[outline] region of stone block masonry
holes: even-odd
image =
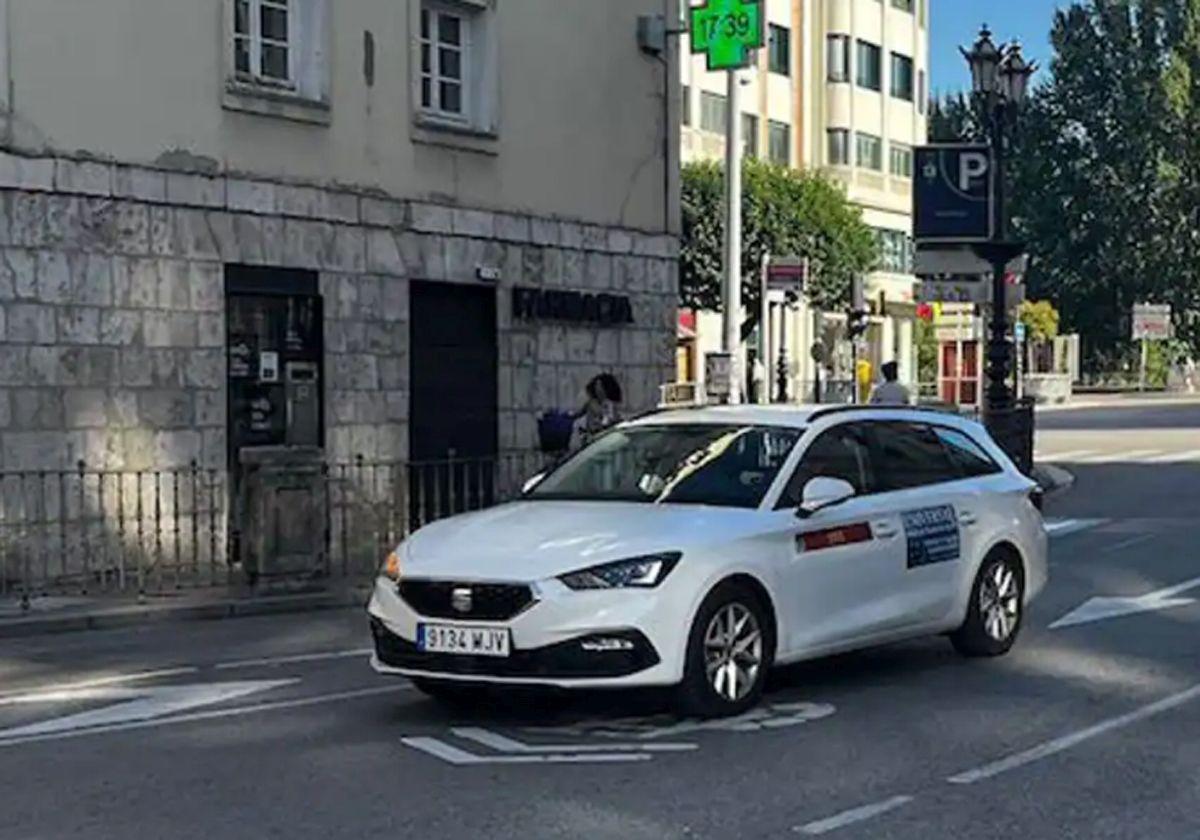
[[[351,189],[282,182],[241,175],[206,175],[87,160],[27,157],[0,152],[0,471],[76,469],[80,459],[91,469],[123,470],[226,467],[228,426],[225,342],[225,265],[241,264],[316,271],[324,303],[326,452],[331,460],[395,460],[408,455],[410,280],[493,285],[497,290],[499,439],[503,451],[527,451],[536,445],[536,415],[545,410],[580,405],[586,380],[604,369],[614,372],[626,387],[628,412],[656,405],[659,386],[673,377],[678,243],[673,237],[520,213],[434,204]],[[513,317],[512,290],[517,286],[627,297],[633,321],[626,324],[565,323],[549,318]]]

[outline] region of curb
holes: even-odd
[[[280,596],[267,596],[251,599],[228,599],[209,603],[141,605],[103,609],[66,615],[34,616],[4,620],[0,618],[0,639],[119,628],[151,623],[177,623],[263,616],[349,608],[363,608],[369,596],[369,589]]]
[[[1075,476],[1067,470],[1052,464],[1036,464],[1033,469],[1033,477],[1043,488],[1047,495],[1055,494],[1070,488],[1075,482]]]

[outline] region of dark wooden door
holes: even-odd
[[[415,281],[411,283],[410,358],[411,401],[410,420],[410,460],[414,465],[414,492],[421,521],[490,503],[493,485],[492,470],[498,447],[498,361],[495,289]]]

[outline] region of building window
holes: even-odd
[[[790,32],[788,28],[771,24],[769,28],[769,71],[790,77]]]
[[[700,129],[716,134],[726,134],[726,97],[706,91],[701,91],[700,98]]]
[[[917,107],[918,113],[924,115],[925,113],[927,101],[926,82],[926,76],[925,71],[921,70],[917,75],[918,82],[917,85]]]
[[[791,163],[790,155],[791,149],[790,126],[786,123],[771,120],[768,124],[768,153],[770,162],[789,167]]]
[[[913,61],[909,57],[893,52],[891,56],[891,70],[890,91],[892,97],[912,102],[914,94]]]
[[[913,11],[914,0],[891,0],[891,7],[910,13]]]
[[[681,122],[683,126],[690,126],[691,122],[691,104],[690,87],[687,85],[683,85],[681,95]]]
[[[454,120],[465,120],[469,119],[468,66],[470,56],[469,27],[464,14],[439,7],[426,5],[420,10],[421,109],[427,113]]]
[[[856,136],[856,154],[855,163],[859,167],[882,172],[882,139],[877,136],[859,132]]]
[[[881,257],[879,267],[883,271],[901,274],[911,274],[914,268],[913,251],[913,243],[911,237],[904,232],[886,229],[876,229],[875,233],[880,246]]]
[[[499,73],[497,63],[497,28],[494,24],[495,13],[490,5],[471,2],[451,2],[447,0],[422,0],[409,18],[417,35],[412,47],[414,96],[417,123],[422,126],[445,131],[490,136],[498,130]]]
[[[889,170],[891,175],[906,178],[912,178],[913,162],[913,149],[907,145],[891,142],[889,156]]]
[[[222,104],[229,109],[313,122],[328,123],[330,79],[327,43],[329,0],[226,0],[227,74]]]
[[[827,79],[831,82],[850,82],[850,63],[849,36],[843,35],[828,35],[827,40]]]
[[[828,148],[827,153],[827,162],[831,165],[850,165],[850,133],[848,129],[829,129],[827,133]]]
[[[241,80],[259,84],[292,87],[295,74],[293,64],[295,53],[293,46],[294,17],[292,13],[290,0],[234,0],[234,64],[236,76]]]
[[[759,121],[756,115],[743,113],[741,116],[742,126],[741,124],[743,151],[743,156],[747,158],[752,157],[757,157],[759,153],[758,134]]]
[[[875,91],[881,91],[881,51],[880,47],[865,41],[857,40],[856,61],[858,86]]]

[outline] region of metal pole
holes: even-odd
[[[741,402],[743,366],[741,362],[740,324],[741,318],[741,224],[742,176],[741,169],[742,137],[740,107],[740,81],[736,70],[728,70],[727,75],[725,182],[725,284],[723,306],[723,335],[722,350],[730,354],[731,364],[731,381],[728,402],[735,405]]]
[[[789,400],[788,391],[787,335],[787,323],[789,311],[786,301],[779,308],[779,342],[777,366],[777,401],[784,404]]]
[[[1146,383],[1148,360],[1148,342],[1146,338],[1142,338],[1141,342],[1141,353],[1139,377],[1139,391],[1145,391]]]
[[[762,370],[762,378],[757,396],[757,402],[761,404],[767,404],[771,403],[770,372],[771,363],[770,348],[770,307],[768,296],[770,253],[764,253],[762,257],[760,285],[758,363],[755,367]]]
[[[1007,341],[1006,282],[1006,271],[1007,263],[1002,248],[997,248],[992,261],[993,272],[991,332],[988,355],[989,366],[988,375],[989,381],[987,405],[988,410],[1004,410],[1010,406],[1011,398],[1007,383],[1010,352]],[[996,206],[996,220],[993,241],[998,244],[1005,242],[1007,224],[1004,193],[1003,104],[996,104],[990,108],[991,145],[993,152],[993,175]]]

